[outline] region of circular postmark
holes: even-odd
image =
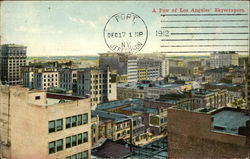
[[[148,30],[146,25],[143,19],[137,15],[133,13],[119,13],[114,15],[107,21],[107,22],[104,28],[104,39],[106,44],[113,52],[120,53],[136,53],[142,49],[146,42],[148,37]]]

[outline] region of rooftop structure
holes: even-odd
[[[134,89],[137,88],[142,89],[146,87],[150,87],[163,88],[169,89],[174,88],[181,86],[185,85],[184,84],[170,83],[165,83],[162,81],[157,83],[155,82],[150,82],[146,83],[142,82],[136,82],[124,83],[120,83],[116,86],[121,87],[130,88]]]
[[[140,104],[138,105],[143,104],[143,100],[141,99],[126,99],[124,100],[119,100],[111,101],[107,103],[98,104],[96,109],[99,110],[106,110],[108,109],[117,107],[127,105],[131,105],[131,104],[135,105]]]
[[[240,84],[242,85],[239,84],[227,83],[213,82],[209,82],[208,85],[219,86],[232,87],[244,87],[244,85]]]
[[[127,145],[120,144],[111,140],[107,139],[99,146],[96,146],[92,151],[92,155],[97,156],[95,157],[108,158],[124,158],[130,155],[131,151],[130,147],[126,146]]]
[[[98,115],[101,121],[102,120],[114,120],[112,121],[119,123],[117,122],[127,121],[130,119],[126,116],[121,114],[110,112],[99,110],[95,110],[91,112],[93,116],[94,116]]]
[[[122,108],[122,110],[132,111],[135,112],[139,112],[148,113],[155,114],[159,113],[159,110],[155,108],[150,108],[144,107],[140,105],[133,105],[129,107]]]
[[[227,133],[232,134],[237,134],[239,133],[238,130],[241,126],[242,127],[246,126],[246,121],[250,120],[249,119],[249,115],[240,111],[227,109],[225,109],[223,110],[218,112],[212,115],[213,120],[212,125],[212,130],[215,131]]]
[[[193,89],[195,90],[191,90],[191,93],[194,95],[208,95],[214,93],[214,91],[206,89]]]

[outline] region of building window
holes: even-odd
[[[88,159],[88,150],[86,151],[84,151],[83,154],[83,159]]]
[[[81,144],[82,144],[82,134],[78,134],[78,145]]]
[[[69,128],[71,128],[71,117],[67,117],[66,120],[66,129]]]
[[[77,145],[76,136],[75,134],[73,137],[72,135],[72,147]]]
[[[66,148],[70,148],[71,146],[71,137],[67,137],[66,140]]]
[[[88,142],[88,132],[84,132],[83,135],[83,140],[84,144],[86,142]]]
[[[56,121],[56,129],[57,127],[56,131],[59,131],[63,129],[62,125],[63,127],[63,119],[59,119],[57,120]]]
[[[76,127],[77,125],[77,116],[73,116],[72,119],[72,127]]]
[[[40,98],[40,96],[35,96],[35,100],[39,100]]]
[[[77,159],[77,155],[75,154],[76,155],[72,155],[71,159]]]
[[[87,124],[88,122],[88,113],[84,113],[86,114],[83,114],[83,124]]]
[[[55,121],[49,121],[49,133],[55,132]]]
[[[82,120],[82,115],[78,115],[77,119],[78,121],[78,125],[82,125],[83,121]]]
[[[79,154],[78,152],[77,159],[83,159],[83,153],[81,151]]]
[[[55,153],[55,141],[51,142],[49,144],[49,154]]]
[[[63,139],[59,139],[61,140],[57,140],[56,144],[57,146],[57,152],[63,150]]]

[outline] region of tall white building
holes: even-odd
[[[47,90],[49,88],[58,88],[58,86],[59,76],[57,71],[45,71],[43,72],[36,72],[33,74],[34,78],[33,81],[34,89],[41,90]]]
[[[77,71],[76,69],[64,68],[66,69],[61,69],[59,72],[59,87],[64,89],[66,90],[70,90],[74,91],[76,90],[77,76]]]
[[[135,56],[128,56],[127,65],[127,70],[128,82],[137,82],[138,78],[137,74],[138,64],[137,57]]]
[[[100,54],[99,59],[99,65],[100,69],[105,69],[106,67],[110,67],[110,69],[115,70],[117,70],[117,74],[121,76],[126,76],[127,78],[127,82],[135,82],[138,80],[137,73],[137,56],[128,54],[107,53],[106,53],[102,53],[104,54]]]
[[[229,66],[234,65],[238,66],[239,65],[238,58],[238,54],[234,52],[230,51],[228,52],[224,52],[225,51],[221,52],[215,52],[210,55],[210,67],[216,67],[214,68],[222,67],[226,66],[225,67]]]
[[[149,54],[136,55],[126,54],[108,53],[104,53],[99,55],[99,62],[100,68],[106,68],[108,65],[111,69],[115,69],[122,80],[119,81],[122,82],[136,82],[141,79],[140,78],[138,74],[138,71],[144,71],[146,80],[147,79],[154,80],[159,78],[160,77],[164,77],[169,74],[169,62],[165,57],[164,55],[155,53]]]
[[[25,66],[26,64],[27,57],[26,55],[26,51],[27,47],[22,45],[10,44],[0,45],[0,82],[3,84],[14,85],[19,84],[22,82],[21,75],[21,66]]]
[[[117,99],[116,86],[116,74],[113,72],[108,69],[110,68],[105,69],[89,68],[84,68],[86,69],[78,70],[77,73],[77,77],[76,90],[73,90],[73,94],[79,96],[90,96],[91,100],[91,106],[95,106],[96,104],[110,101],[115,100]]]

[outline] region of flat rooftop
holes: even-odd
[[[91,113],[93,116],[97,116],[98,115],[100,119],[113,120],[115,122],[121,122],[127,120],[128,120],[130,119],[126,116],[121,114],[110,112],[99,110],[92,110]]]
[[[46,105],[51,105],[61,103],[73,101],[77,100],[86,99],[83,97],[73,96],[70,94],[62,94],[56,93],[46,92]]]
[[[195,89],[191,91],[192,94],[197,95],[206,95],[214,93],[214,91],[205,89]]]
[[[117,87],[124,88],[132,88],[130,89],[142,88],[149,87],[149,84],[139,84],[135,82],[130,82],[132,83],[121,83],[117,84]]]
[[[168,89],[180,87],[184,85],[184,84],[168,83],[170,84],[156,85],[157,88],[164,88]]]
[[[184,85],[184,84],[171,83],[163,84],[157,84],[159,83],[151,84],[145,84],[133,82],[129,83],[121,83],[117,84],[117,87],[124,88],[129,88],[133,89],[142,88],[150,87],[155,88],[161,88],[170,89],[180,87]]]
[[[27,46],[16,44],[4,44],[0,46],[4,47],[25,47]]]
[[[234,110],[225,109],[225,110],[220,111],[212,115],[213,119],[212,126],[212,130],[215,131],[223,132],[233,134],[238,134],[238,129],[243,126],[246,126],[246,121],[249,120],[249,116],[242,112]]]
[[[219,86],[233,87],[235,87],[242,86],[238,84],[226,83],[213,82],[209,82],[208,85]]]
[[[133,105],[133,106],[126,107],[121,110],[131,111],[138,112],[146,113],[157,114],[158,113],[158,109],[154,108],[149,108],[137,105]]]
[[[61,103],[72,101],[72,100],[56,99],[52,98],[46,98],[46,105],[52,105],[56,104]]]
[[[141,99],[126,99],[124,100],[119,100],[113,101],[106,103],[98,104],[96,109],[100,110],[104,110],[117,107],[129,104],[140,105],[144,104],[143,103],[143,100]]]

